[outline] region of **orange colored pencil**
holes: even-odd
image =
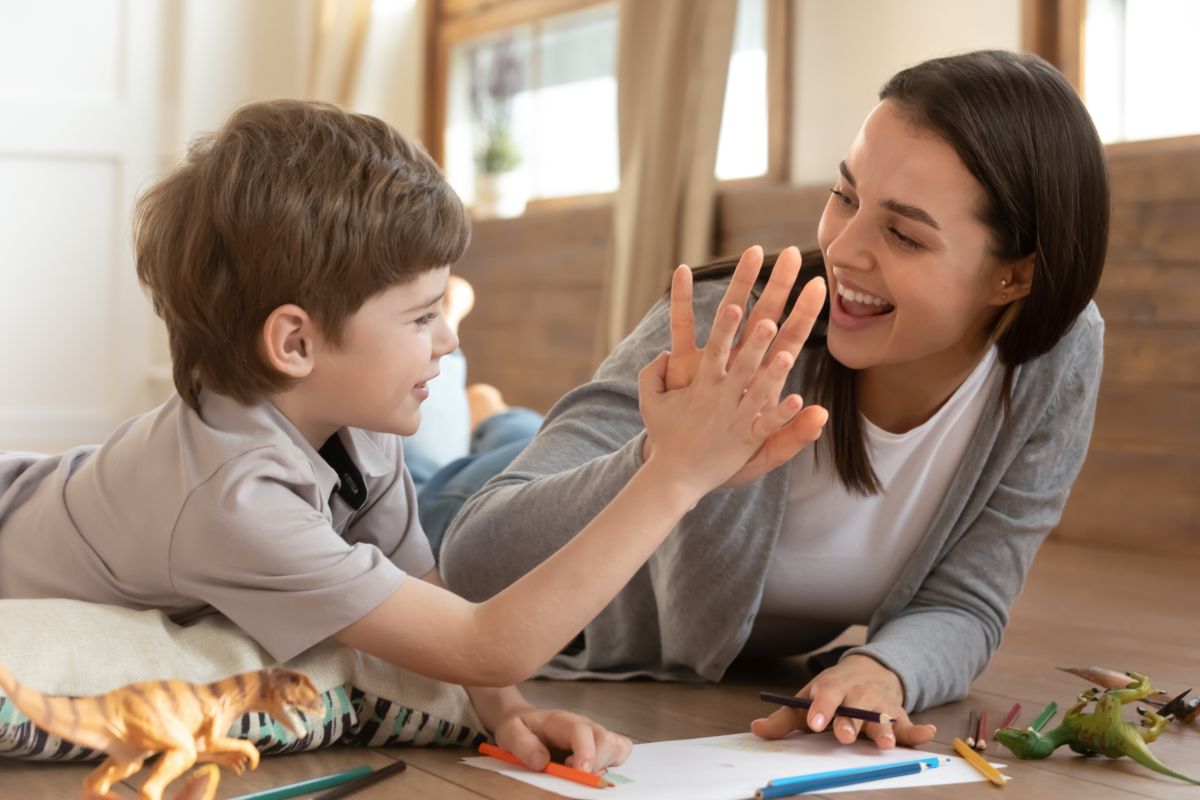
[[[561,764],[550,762],[542,769],[543,773],[596,788],[607,788],[614,785],[598,774],[587,772]],[[525,766],[521,760],[513,754],[494,745],[485,742],[479,745],[479,752],[484,755],[492,757],[520,766]]]

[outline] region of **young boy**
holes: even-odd
[[[548,760],[547,745],[570,749],[574,766],[590,771],[625,759],[631,742],[575,714],[531,708],[510,685],[531,675],[599,613],[699,498],[733,474],[774,434],[792,431],[800,398],[777,399],[792,358],[785,351],[762,364],[776,327],[764,320],[730,356],[742,309],[730,307],[715,325],[696,381],[685,390],[665,391],[665,353],[641,376],[642,410],[655,450],[627,485],[571,543],[509,589],[482,603],[470,603],[443,588],[415,512],[413,484],[404,466],[399,436],[413,434],[439,359],[458,344],[440,312],[450,267],[468,246],[469,218],[426,153],[379,120],[319,104],[279,100],[242,107],[220,130],[193,143],[184,164],[143,195],[135,216],[137,271],[168,331],[178,396],[121,426],[105,444],[50,457],[0,456],[0,597],[61,597],[167,611],[178,620],[215,610],[230,617],[282,662],[329,637],[431,677],[465,684],[480,717],[500,742],[536,770]],[[820,285],[801,298],[799,313],[815,316],[824,293]],[[642,459],[641,441],[630,442],[629,458]]]

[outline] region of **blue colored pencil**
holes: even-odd
[[[919,773],[925,770],[938,767],[942,761],[937,755],[912,761],[843,769],[773,780],[757,791],[755,797],[764,800],[787,797],[802,793],[819,791],[866,782]]]

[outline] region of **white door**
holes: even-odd
[[[149,375],[158,324],[137,284],[131,258],[130,217],[136,192],[162,167],[159,157],[167,116],[162,105],[166,34],[175,3],[147,0],[0,0],[0,450],[32,449],[56,451],[72,444],[102,441],[121,420],[149,406]]]

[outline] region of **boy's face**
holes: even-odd
[[[439,373],[438,359],[456,350],[459,342],[442,315],[442,300],[449,276],[449,267],[431,269],[408,283],[394,286],[368,299],[346,322],[340,347],[322,342],[311,375],[305,380],[311,415],[331,431],[347,426],[379,432],[410,435],[418,429],[421,402],[428,397],[427,382]]]

